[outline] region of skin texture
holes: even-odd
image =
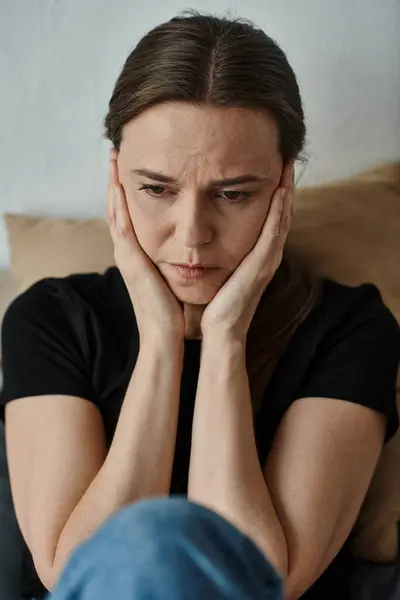
[[[124,190],[130,217],[140,245],[162,275],[178,300],[183,303],[186,323],[185,337],[201,337],[200,323],[205,307],[254,246],[259,236],[269,210],[273,193],[279,185],[284,164],[278,151],[278,133],[274,120],[264,113],[240,109],[226,109],[172,102],[155,106],[141,114],[125,127],[120,152],[112,151],[112,157],[117,157],[119,181]],[[218,266],[213,273],[201,279],[187,280],[180,277],[169,263],[204,263]],[[266,178],[261,182],[211,188],[210,181],[233,178],[246,173]],[[172,177],[177,183],[163,183],[131,172],[137,169],[147,169]],[[143,184],[157,186],[152,191],[138,190]],[[247,199],[244,192],[251,193]]]

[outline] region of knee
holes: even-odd
[[[92,557],[88,560],[95,562],[103,560],[109,561],[111,556],[124,555],[131,561],[139,560],[142,566],[161,563],[166,567],[173,567],[178,556],[181,563],[196,562],[201,555],[214,564],[223,564],[228,560],[239,568],[243,564],[248,562],[261,572],[265,571],[266,561],[261,552],[252,541],[221,516],[208,508],[194,503],[183,497],[150,498],[127,506],[107,521],[84,546],[83,551],[89,546],[91,551],[85,555]]]
[[[210,518],[214,519],[216,515],[207,509],[193,503],[182,497],[147,499],[134,503],[121,510],[104,524],[99,530],[97,535],[98,541],[105,539],[133,544],[151,543],[152,547],[166,543],[170,544],[178,537],[184,536],[189,537],[194,536],[199,529],[203,529],[206,521]]]
[[[92,557],[95,562],[103,552],[109,557],[111,548],[123,548],[128,551],[131,558],[136,549],[140,549],[141,556],[149,554],[161,553],[164,548],[170,548],[178,538],[193,537],[202,526],[206,517],[204,513],[214,514],[182,497],[146,499],[133,503],[120,510],[99,527],[91,537],[77,548],[74,554],[75,560],[79,560],[83,556]]]
[[[89,582],[91,587],[104,590],[109,584],[108,578],[113,579],[113,585],[128,585],[133,590],[147,590],[149,585],[160,589],[159,598],[168,597],[161,593],[166,581],[173,590],[185,590],[196,582],[196,590],[211,590],[204,597],[233,597],[230,592],[218,596],[217,591],[222,587],[228,591],[238,589],[249,590],[249,593],[237,594],[237,598],[278,598],[281,590],[281,579],[251,541],[223,518],[211,510],[193,503],[182,497],[144,500],[128,506],[113,516],[86,542],[73,553],[61,583],[61,588],[70,586],[70,581]],[[154,580],[154,572],[160,577]],[[272,595],[265,595],[266,591]]]

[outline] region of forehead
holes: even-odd
[[[212,164],[216,167],[226,165],[233,166],[237,165],[264,168],[278,159],[278,134],[275,122],[266,112],[237,108],[220,108],[179,102],[168,102],[151,107],[134,119],[124,127],[121,152],[128,156],[131,163],[143,162],[143,166],[150,168],[152,164],[166,170],[193,165]]]

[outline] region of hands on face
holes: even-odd
[[[280,184],[274,193],[264,225],[256,243],[205,309],[200,321],[201,335],[222,334],[232,334],[235,338],[244,340],[258,304],[265,289],[273,277],[281,262],[285,243],[290,229],[293,211],[294,167],[293,162],[283,166]],[[183,338],[187,329],[185,319],[190,311],[184,310],[166,282],[139,244],[130,217],[124,190],[119,180],[116,152],[111,153],[107,202],[107,216],[114,247],[114,258],[124,280],[133,305],[140,334],[146,336],[172,336],[178,339]]]
[[[216,332],[232,334],[236,338],[244,341],[250,324],[262,295],[281,263],[285,244],[290,228],[293,214],[294,178],[294,163],[289,163],[284,166],[279,187],[275,190],[265,222],[259,237],[254,247],[246,256],[206,308],[202,316],[201,327],[203,337]]]
[[[123,278],[132,302],[141,338],[159,340],[160,336],[168,340],[175,339],[179,340],[183,339],[185,331],[185,321],[183,312],[180,304],[155,266],[139,244],[129,213],[124,189],[119,180],[116,154],[112,154],[110,161],[110,166],[107,202],[107,215],[110,231],[114,246],[114,258]]]

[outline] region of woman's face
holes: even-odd
[[[118,159],[119,179],[125,190],[130,215],[139,243],[161,273],[178,299],[185,303],[203,305],[208,304],[256,243],[267,214],[274,190],[278,187],[283,165],[278,149],[278,133],[274,120],[263,113],[244,109],[220,108],[176,102],[169,102],[149,108],[125,126]],[[215,267],[199,277],[187,278],[173,264],[199,264]],[[220,182],[243,177],[243,182]]]

